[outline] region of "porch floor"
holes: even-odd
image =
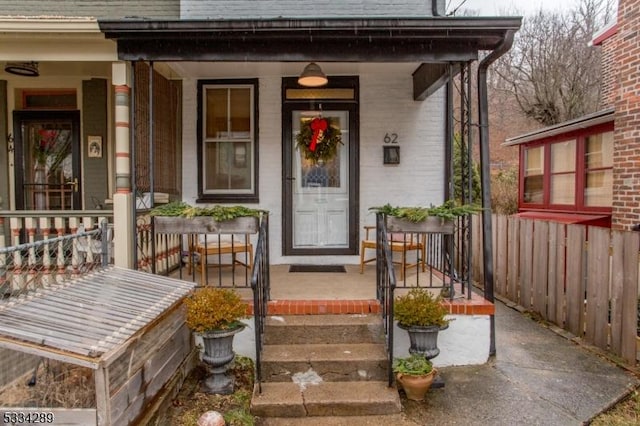
[[[271,289],[269,307],[269,314],[378,313],[380,308],[376,298],[376,265],[367,265],[361,275],[359,265],[345,265],[346,272],[289,272],[289,265],[270,265]],[[467,299],[457,287],[456,292],[458,296],[452,301],[444,301],[452,314],[471,315],[487,315],[495,313],[493,304],[485,300],[482,295],[472,292],[472,299]],[[418,280],[421,286],[433,286],[435,292],[439,292],[442,281],[434,274],[412,270],[407,272],[406,283],[399,282],[395,294],[399,294],[411,287],[415,287]],[[220,277],[225,285],[231,282],[231,268],[225,267],[221,270],[211,266],[208,271],[208,285],[216,285]],[[235,267],[236,290],[247,300],[252,300],[252,292],[249,286],[245,287],[245,267]],[[186,267],[182,272],[184,280],[194,280],[200,285],[200,274],[187,275]],[[171,275],[177,278],[180,271],[176,271]]]

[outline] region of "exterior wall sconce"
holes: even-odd
[[[396,165],[400,164],[400,146],[383,146],[383,165]]]
[[[317,64],[312,62],[307,65],[298,79],[298,83],[302,86],[309,87],[318,87],[326,85],[328,83],[328,79],[321,69]]]
[[[21,62],[20,63],[10,62],[6,63],[4,68],[5,72],[16,75],[23,76],[31,77],[35,77],[39,76],[38,62]]]

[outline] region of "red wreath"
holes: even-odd
[[[329,118],[325,118],[320,116],[301,123],[300,133],[296,136],[297,148],[301,150],[305,158],[310,160],[316,163],[320,160],[327,161],[331,160],[337,153],[339,144],[342,144],[341,132],[335,119]]]

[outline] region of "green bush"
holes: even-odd
[[[196,332],[205,332],[215,330],[223,330],[236,328],[240,325],[239,320],[247,317],[248,306],[234,290],[211,287],[205,287],[196,290],[184,300],[186,307],[186,323],[189,328]]]
[[[430,373],[433,369],[432,363],[427,358],[422,355],[417,354],[413,354],[405,358],[395,358],[392,365],[393,372],[408,375],[425,375]]]
[[[395,297],[394,307],[394,317],[402,326],[443,326],[447,325],[449,321],[444,318],[449,312],[447,308],[441,304],[442,297],[433,295],[430,291],[422,288],[413,288],[407,294]]]
[[[492,176],[491,191],[491,206],[494,213],[506,215],[510,215],[518,212],[518,171],[515,167],[510,169],[504,170]]]

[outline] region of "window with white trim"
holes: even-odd
[[[258,202],[257,177],[258,166],[257,161],[257,80],[208,80],[198,82],[200,120],[199,131],[199,202],[229,202],[233,201],[250,202]]]

